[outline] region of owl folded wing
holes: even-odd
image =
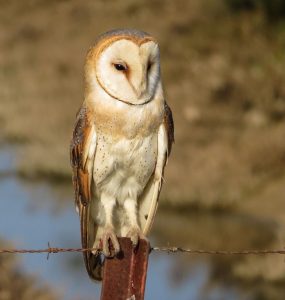
[[[147,235],[152,225],[156,211],[158,202],[159,194],[161,189],[163,177],[164,169],[171,151],[172,145],[174,141],[174,127],[171,109],[165,101],[164,112],[164,118],[163,122],[160,126],[158,132],[157,141],[157,158],[155,170],[146,187],[140,199],[139,204],[139,221],[144,235]]]
[[[83,248],[92,248],[95,236],[96,226],[91,214],[91,190],[93,182],[92,178],[94,157],[95,157],[96,143],[96,133],[94,123],[90,121],[88,108],[83,106],[78,113],[70,147],[70,152],[71,164],[73,171],[73,182],[75,193],[75,203],[80,216],[81,232],[81,240]],[[99,258],[89,252],[84,252],[83,255],[86,268],[90,277],[98,280],[101,278],[101,274],[96,274],[96,266]]]
[[[78,210],[80,204],[86,206],[90,202],[91,198],[92,167],[93,167],[91,162],[94,160],[94,156],[96,147],[96,134],[95,130],[94,125],[89,119],[89,113],[87,108],[84,105],[78,112],[74,129],[71,143],[70,148],[70,154],[71,164],[73,171],[73,182],[75,190],[75,203]]]
[[[170,108],[165,101],[165,108],[164,121],[164,125],[167,135],[167,143],[168,141],[167,150],[167,157],[169,156],[172,148],[172,144],[174,143],[174,124],[172,114],[172,112]]]

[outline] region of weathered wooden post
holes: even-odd
[[[135,250],[129,238],[119,238],[119,242],[121,247],[121,253],[115,258],[110,258],[105,260],[101,296],[101,300],[143,300],[145,288],[148,263],[148,259],[150,251],[150,245],[148,241],[140,238],[138,246]]]

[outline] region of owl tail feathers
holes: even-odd
[[[103,261],[102,256],[98,253],[99,254],[95,254],[88,252],[86,252],[82,255],[84,255],[84,260],[87,272],[88,272],[89,277],[93,280],[98,281],[102,281],[103,269]]]
[[[93,248],[96,235],[98,230],[98,226],[94,221],[90,213],[90,205],[82,206],[81,204],[80,209],[81,233],[82,248],[87,249]],[[87,252],[83,252],[83,256],[86,269],[90,278],[97,281],[101,281],[103,272],[103,260],[102,255],[98,252],[93,253],[89,251],[85,251]]]

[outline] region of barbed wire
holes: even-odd
[[[178,247],[150,247],[150,252],[156,252],[177,253],[191,254],[216,255],[277,255],[275,254],[281,255],[285,255],[285,249],[282,250],[278,249],[248,250],[229,251],[225,250],[205,250],[193,249]],[[96,251],[99,249],[93,248],[64,248],[52,247],[48,244],[48,248],[38,249],[0,249],[0,254],[34,254],[47,253],[49,258],[49,254],[80,252],[87,252]]]
[[[285,254],[285,250],[274,250],[270,249],[256,250],[242,250],[236,251],[216,250],[204,250],[192,249],[188,249],[177,247],[153,247],[152,246],[151,251],[165,252],[170,253],[184,253],[193,254],[224,255],[262,255],[275,254],[279,254],[283,255]]]

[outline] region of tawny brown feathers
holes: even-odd
[[[86,169],[85,164],[86,159],[85,158],[86,144],[91,130],[91,126],[89,121],[86,107],[82,107],[78,113],[77,116],[74,130],[70,148],[70,153],[71,163],[73,170],[73,182],[75,190],[75,197],[76,205],[80,203],[83,205],[87,205],[91,198],[90,184],[89,175]]]

